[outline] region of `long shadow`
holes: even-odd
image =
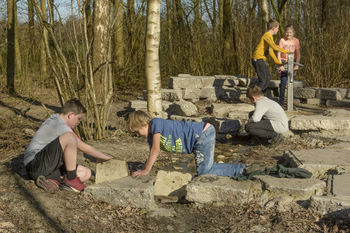
[[[24,155],[22,154],[11,160],[11,168],[12,174],[13,174],[17,173],[19,176],[16,175],[14,176],[17,182],[18,186],[20,190],[20,194],[28,199],[28,200],[37,212],[41,214],[46,220],[47,223],[51,226],[58,232],[67,232],[59,223],[50,217],[48,215],[44,209],[42,208],[40,204],[33,195],[29,192],[27,190],[23,185],[23,183],[22,179],[28,180],[29,178],[25,170],[24,164],[23,161]]]
[[[31,116],[26,115],[26,112],[22,112],[22,111],[18,109],[8,105],[1,101],[0,100],[0,105],[9,109],[15,113],[17,115],[19,115],[27,119],[29,119],[33,121],[39,122],[43,121],[39,119]]]
[[[39,101],[34,99],[34,98],[29,97],[25,97],[18,94],[14,94],[16,95],[12,95],[15,97],[25,101],[28,103],[32,104],[33,105],[40,106],[44,105],[47,108],[56,112],[59,112],[61,108],[59,107],[47,104],[44,104]]]

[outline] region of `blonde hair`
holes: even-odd
[[[268,26],[269,30],[270,30],[275,27],[279,27],[279,22],[273,19],[270,19],[268,23]]]
[[[148,124],[149,124],[152,119],[152,117],[147,113],[143,111],[139,110],[129,114],[128,124],[129,130],[133,132],[138,130],[142,127]]]
[[[264,94],[259,86],[255,85],[250,87],[249,87],[247,91],[247,96],[248,98],[252,98],[254,96],[264,96]]]

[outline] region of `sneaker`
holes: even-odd
[[[59,181],[52,179],[47,179],[43,176],[39,176],[36,181],[37,186],[43,189],[47,192],[52,193],[52,194],[57,192],[58,191],[59,191],[60,184]]]
[[[276,147],[281,144],[284,140],[284,139],[283,135],[279,134],[276,135],[276,136],[272,138],[269,142],[271,147]]]
[[[85,185],[81,182],[79,178],[76,175],[75,179],[71,180],[68,180],[66,176],[66,174],[63,179],[63,184],[67,186],[71,189],[76,192],[80,192],[84,190],[85,189]]]

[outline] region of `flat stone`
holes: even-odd
[[[182,99],[183,94],[183,90],[179,89],[162,89],[161,92],[162,96],[162,100],[173,102]]]
[[[302,150],[298,150],[286,151],[283,156],[287,162],[292,167],[298,167],[303,168],[313,173],[313,177],[323,177],[328,171],[333,170],[338,173],[350,173],[350,161],[349,150],[343,149],[331,148],[333,149],[318,149]]]
[[[318,213],[329,216],[329,217],[338,218],[344,218],[348,219],[350,214],[350,197],[348,196],[312,196],[310,200],[309,210],[310,209]]]
[[[332,191],[333,189],[333,194],[337,196],[346,196],[350,198],[350,174],[345,174],[343,175],[334,175],[333,178],[333,184]]]
[[[185,196],[185,189],[186,185],[190,182],[192,178],[192,174],[188,173],[184,173],[175,171],[167,171],[161,170],[159,171],[158,171],[154,187],[154,196],[175,196],[179,198],[180,199]]]
[[[98,163],[96,166],[96,172],[95,183],[98,184],[104,182],[115,180],[129,175],[128,164],[124,161],[112,159],[103,163]]]
[[[269,198],[273,197],[273,198],[281,196],[290,196],[294,198],[294,200],[305,200],[309,199],[313,195],[322,195],[324,190],[326,186],[325,182],[317,179],[310,179],[288,178],[279,178],[271,176],[255,176],[254,178],[259,179],[263,184],[264,192],[268,192]]]
[[[316,89],[314,88],[296,88],[294,89],[293,90],[293,96],[296,98],[311,99],[315,98],[316,94]]]
[[[350,100],[327,100],[326,102],[326,106],[329,107],[335,107],[350,108]]]
[[[318,115],[303,115],[301,116],[297,116],[291,119],[290,124],[290,129],[293,130],[332,130],[337,129],[341,130],[346,129],[350,129],[350,118],[346,117],[333,117]]]
[[[130,206],[138,208],[151,208],[155,205],[153,194],[154,194],[153,181],[152,177],[148,176],[133,178],[135,177],[128,176],[113,181],[107,182],[102,183],[89,186],[84,190],[84,194],[91,195],[94,199],[108,203],[115,206]]]
[[[310,99],[306,99],[305,102],[307,104],[315,105],[319,105],[322,104],[322,100],[316,98],[312,98]]]
[[[198,100],[200,96],[201,90],[200,88],[192,89],[186,88],[183,90],[183,94],[182,98],[185,100],[190,100],[194,102]]]
[[[184,121],[200,122],[204,121],[201,119],[203,118],[197,117],[189,117],[177,115],[171,115],[170,118],[171,120]]]
[[[216,91],[215,87],[207,87],[200,89],[199,98],[200,99],[204,99],[212,101],[216,101],[217,100]]]
[[[203,120],[211,124],[215,127],[217,133],[223,134],[232,133],[230,134],[235,134],[240,130],[241,126],[240,121],[238,120],[233,119],[219,118],[212,117],[210,118],[204,118]]]
[[[193,104],[194,103],[187,101],[182,100],[174,102],[173,106],[172,113],[176,115],[188,116],[188,117],[196,115],[198,112],[197,106]]]
[[[320,88],[318,89],[317,90],[316,97],[321,99],[332,100],[342,100],[342,96],[336,89],[328,88]]]
[[[186,192],[187,190],[186,198],[188,201],[195,202],[201,204],[206,204],[213,203],[221,205],[234,205],[238,203],[246,203],[254,199],[261,194],[261,184],[251,181],[237,181],[232,179],[228,177],[224,177],[209,175],[204,175],[196,178],[192,181],[186,186]]]
[[[141,100],[133,100],[129,102],[128,108],[134,110],[134,111],[141,110],[147,110],[147,101]]]

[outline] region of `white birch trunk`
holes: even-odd
[[[148,16],[146,38],[146,66],[145,70],[147,82],[147,93],[148,107],[148,111],[152,116],[157,117],[161,117],[162,113],[161,87],[161,82],[159,62],[159,53],[160,31],[160,0],[148,0]]]

